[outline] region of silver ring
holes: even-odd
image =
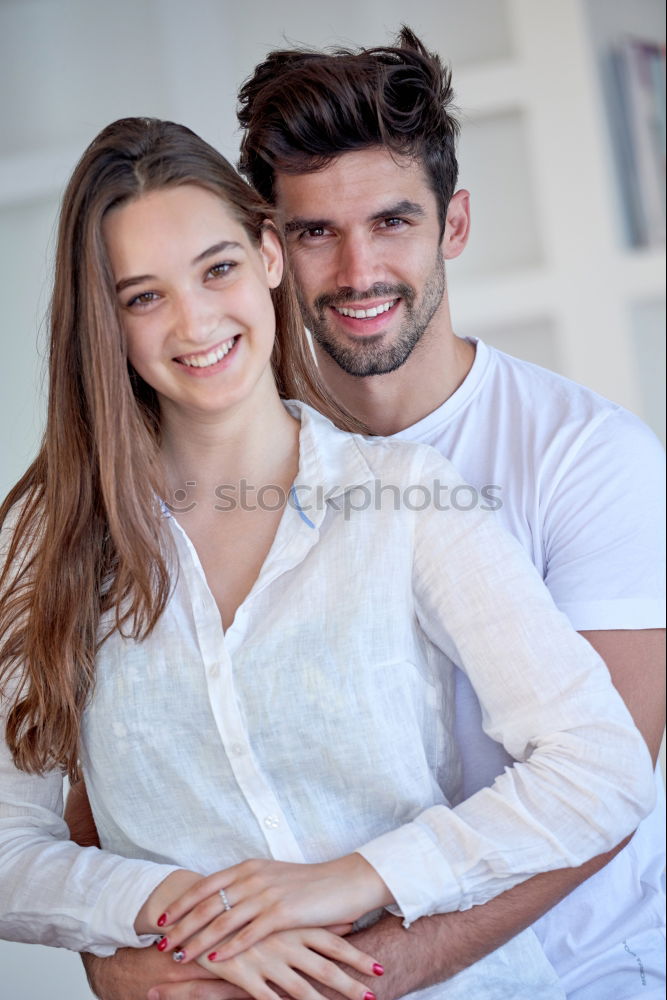
[[[226,893],[225,888],[218,891],[225,911],[231,910],[232,906]]]

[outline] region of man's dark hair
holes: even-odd
[[[274,176],[277,171],[292,174],[320,170],[343,152],[383,145],[394,154],[411,156],[423,165],[437,201],[441,226],[444,230],[447,207],[456,186],[458,167],[454,148],[460,127],[452,112],[451,73],[434,53],[430,53],[410,29],[403,25],[394,46],[354,50],[336,49],[329,51],[295,50],[272,51],[240,89],[238,119],[245,130],[238,167],[266,200],[274,202]]]

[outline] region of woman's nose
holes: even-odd
[[[194,293],[181,295],[178,300],[176,314],[177,331],[180,338],[198,344],[207,344],[211,342],[220,324],[220,317],[213,308],[210,300],[203,295]]]

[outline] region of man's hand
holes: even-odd
[[[244,991],[214,976],[196,964],[183,968],[161,954],[153,946],[145,949],[124,948],[109,958],[99,958],[90,954],[81,955],[91,989],[100,1000],[146,1000],[150,995],[150,1000],[235,1000],[248,997]]]

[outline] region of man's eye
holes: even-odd
[[[397,228],[405,224],[405,220],[401,218],[397,217],[390,217],[383,220],[382,221],[381,225],[386,228]]]
[[[301,238],[310,239],[316,239],[321,237],[326,234],[326,229],[322,226],[318,226],[302,231]]]

